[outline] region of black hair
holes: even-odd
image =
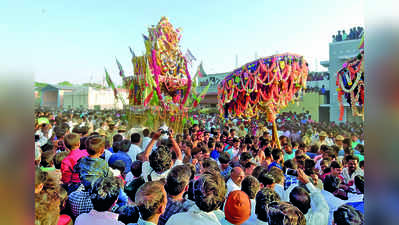
[[[150,154],[149,159],[150,165],[153,170],[158,173],[161,173],[169,169],[171,169],[170,168],[172,164],[172,158],[171,153],[166,147],[161,145],[157,149]]]
[[[310,195],[304,188],[297,186],[291,192],[289,196],[290,202],[295,206],[305,215],[311,207],[311,204]]]
[[[259,176],[258,178],[259,182],[263,184],[266,188],[267,185],[271,185],[271,184],[275,183],[275,181],[273,177],[265,170],[266,171],[262,171],[262,172]]]
[[[266,147],[264,150],[265,157],[272,157],[272,153],[270,152],[272,152],[270,147]]]
[[[195,202],[199,209],[205,212],[210,212],[215,210],[219,208],[223,204],[227,190],[226,189],[226,185],[224,179],[220,173],[210,170],[212,171],[207,171],[197,180],[195,182],[193,186],[194,198]]]
[[[247,176],[242,180],[241,187],[241,191],[245,192],[248,196],[250,199],[254,199],[259,189],[260,185],[258,180],[254,177],[250,175],[251,176]]]
[[[109,164],[109,165],[112,169],[116,169],[120,171],[121,174],[124,174],[126,165],[124,161],[120,160],[116,160]]]
[[[119,178],[114,177],[110,176],[112,177],[100,177],[93,183],[92,188],[90,194],[90,198],[92,202],[93,206],[93,209],[100,212],[108,211],[111,207],[116,201],[118,197],[120,192],[121,184],[118,179]]]
[[[118,217],[118,221],[120,221],[125,224],[136,223],[137,223],[138,220],[140,215],[139,214],[139,210],[137,206],[133,205],[125,205],[118,208],[118,212],[119,216]]]
[[[142,162],[138,160],[134,161],[133,162],[131,165],[131,171],[133,175],[133,176],[138,177],[140,177],[142,173]]]
[[[286,160],[284,163],[284,169],[286,170],[287,168],[292,169],[297,169],[297,165],[295,161],[292,159],[288,159],[290,160]]]
[[[340,178],[336,177],[332,175],[329,175],[325,176],[323,183],[324,190],[329,191],[327,192],[334,193],[337,189],[338,191],[339,186],[341,182]]]
[[[53,166],[54,162],[55,153],[52,151],[46,151],[41,154],[41,160],[40,165],[44,167],[49,167]]]
[[[336,211],[335,210],[333,215],[334,223],[337,225],[363,225],[364,223],[364,215],[359,211],[349,205],[342,205]]]
[[[147,128],[143,130],[143,136],[145,137],[149,136],[150,133],[149,128],[148,130]]]
[[[137,133],[133,133],[131,136],[131,143],[134,144],[139,143],[141,138],[140,136],[141,135]]]
[[[224,152],[220,153],[220,154],[218,159],[221,164],[228,164],[230,161],[230,156],[227,152]]]
[[[269,188],[263,187],[256,195],[256,199],[255,197],[256,202],[255,209],[255,215],[256,213],[258,219],[264,222],[268,222],[268,209],[267,205],[272,202],[276,202],[280,201],[280,198],[278,194],[273,190]]]
[[[218,165],[216,161],[211,159],[204,159],[202,163],[202,167],[207,170],[211,170],[210,169],[220,172],[219,166]]]
[[[119,142],[123,140],[123,136],[119,134],[115,134],[113,137],[113,142]]]
[[[243,152],[240,156],[240,161],[245,161],[249,160],[253,158],[251,153],[249,152]]]
[[[255,167],[252,173],[252,177],[253,176],[258,179],[259,182],[259,178],[260,174],[264,171],[267,171],[267,169],[263,166],[259,166]]]
[[[184,165],[180,165],[173,167],[170,171],[166,179],[165,190],[169,195],[175,196],[183,192],[185,188],[188,184],[190,180],[191,172],[190,168]]]
[[[273,160],[277,160],[280,159],[280,158],[282,155],[283,154],[281,149],[275,148],[274,148],[271,153],[273,158]]]

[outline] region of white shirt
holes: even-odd
[[[265,222],[258,219],[257,218],[253,219],[252,220],[252,216],[251,215],[250,219],[249,219],[240,225],[268,225],[268,222]]]
[[[251,214],[250,218],[240,225],[250,225],[255,224],[258,219],[257,220],[257,215],[255,213],[256,200],[254,199],[250,199],[251,203]]]
[[[332,225],[333,215],[334,211],[336,210],[342,205],[346,203],[347,202],[336,197],[331,193],[325,190],[322,190],[321,193],[324,197],[329,207],[329,211],[328,224],[331,225]]]
[[[344,168],[342,171],[342,174],[341,174],[344,179],[345,183],[347,183],[351,180],[354,180],[355,176],[359,175],[364,176],[364,171],[358,167],[352,174],[350,177],[349,173],[348,168]]]
[[[319,189],[315,188],[313,184],[309,182],[306,186],[310,192],[311,206],[309,210],[305,215],[307,225],[327,225],[328,223],[329,208],[327,203],[320,191]]]
[[[136,161],[136,158],[137,154],[141,153],[143,151],[140,147],[135,144],[131,144],[129,151],[127,153],[130,157],[133,160],[131,161]]]
[[[167,222],[166,225],[179,225],[183,224],[196,225],[221,225],[220,221],[219,220],[213,211],[211,212],[205,212],[201,210],[195,205],[190,208],[188,212],[178,213],[171,216]]]
[[[289,201],[289,197],[288,193],[284,190],[284,186],[280,184],[278,184],[276,183],[274,187],[274,191],[280,196],[281,201]]]
[[[52,133],[52,129],[50,129],[48,130],[48,134],[46,137],[41,130],[38,130],[35,134],[35,135],[39,135],[39,140],[38,142],[40,146],[42,146],[46,144],[48,141],[50,137],[51,139]]]
[[[80,215],[76,218],[75,225],[94,225],[92,224],[101,225],[124,225],[122,222],[118,221],[118,216],[120,215],[115,213],[109,212],[99,212],[93,209],[88,213],[84,213]]]
[[[142,142],[142,146],[141,146],[144,151],[152,139],[148,137],[144,137]]]
[[[151,175],[151,177],[152,181],[156,181],[161,179],[164,178],[166,179],[167,176],[170,171],[170,169],[178,165],[184,165],[182,161],[178,159],[177,159],[174,164],[171,168],[163,172],[162,174],[158,174],[157,172],[153,171],[152,167],[150,165],[149,161],[146,161],[142,163],[142,175],[146,183],[148,180],[148,175],[152,174]]]
[[[241,190],[241,187],[237,185],[233,182],[231,178],[230,177],[226,184],[227,186],[227,190],[226,197],[228,196],[230,192],[237,190]]]

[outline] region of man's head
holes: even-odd
[[[352,142],[351,139],[347,138],[346,137],[343,141],[343,148],[346,149],[351,147],[352,146]]]
[[[258,166],[255,168],[254,169],[251,175],[257,179],[259,179],[260,174],[264,171],[267,171],[265,167],[263,166]]]
[[[178,165],[178,166],[173,167],[170,171],[166,179],[165,190],[168,194],[172,196],[176,196],[187,191],[188,187],[188,184],[190,180],[191,173],[190,169],[186,166],[182,165]]]
[[[142,162],[138,160],[134,161],[133,162],[131,165],[131,171],[134,177],[136,177],[136,178],[141,176],[142,172]]]
[[[356,171],[358,165],[358,161],[359,161],[358,157],[350,155],[349,155],[345,157],[345,160],[348,166],[348,169],[349,173],[354,173],[352,172]]]
[[[116,202],[120,192],[121,184],[118,179],[119,178],[113,177],[100,177],[94,182],[91,190],[90,197],[92,203],[95,210],[100,212],[109,211],[111,208]]]
[[[337,161],[332,161],[330,165],[331,174],[335,176],[339,176],[341,174],[342,170],[342,165]]]
[[[167,196],[164,187],[162,183],[158,181],[151,181],[143,184],[138,190],[135,197],[135,202],[139,208],[140,214],[142,219],[147,221],[157,216],[159,217],[161,215],[165,212],[167,201]]]
[[[244,152],[240,155],[240,159],[239,161],[242,167],[243,166],[244,166],[253,158],[251,153],[249,152]]]
[[[244,169],[245,175],[252,175],[253,170],[256,168],[257,164],[256,164],[252,162],[249,162],[244,165]]]
[[[141,138],[139,133],[133,133],[131,136],[131,143],[134,144],[138,145],[140,142]]]
[[[251,215],[251,202],[248,196],[245,192],[238,190],[230,192],[227,198],[225,206],[224,205],[225,219],[230,223],[239,225],[248,220]]]
[[[119,134],[115,134],[113,137],[113,143],[122,141],[123,140],[123,136]]]
[[[268,224],[271,225],[304,225],[306,224],[306,220],[304,215],[298,208],[291,204],[287,202],[274,202],[268,205],[269,208],[268,213]]]
[[[153,170],[158,173],[162,173],[170,168],[172,164],[172,157],[171,153],[165,146],[161,145],[154,151],[150,154],[149,159],[150,165]]]
[[[95,157],[99,157],[104,153],[105,147],[105,139],[101,137],[90,137],[87,141],[87,151],[89,155]]]
[[[327,135],[327,133],[325,131],[321,131],[319,135],[319,139],[320,141],[324,141],[326,139]]]
[[[143,135],[144,137],[148,137],[150,133],[149,128],[148,130],[147,128],[143,130]]]
[[[334,222],[336,225],[363,225],[364,223],[364,216],[362,213],[351,206],[346,204],[341,206],[335,211],[334,212],[333,216]]]
[[[311,204],[310,195],[304,188],[297,186],[291,192],[289,196],[290,202],[295,206],[304,214],[306,214],[311,207]]]
[[[272,202],[279,202],[280,200],[278,193],[273,190],[274,189],[264,187],[256,194],[256,198],[255,215],[256,213],[258,219],[264,222],[268,222],[268,207],[266,206]]]
[[[250,199],[254,199],[256,195],[260,188],[260,184],[258,180],[254,177],[250,175],[244,178],[241,184],[241,190],[247,194]]]
[[[231,172],[231,178],[234,183],[239,186],[241,186],[241,183],[244,178],[245,178],[245,174],[241,167],[234,167]]]
[[[268,174],[267,170],[264,170],[259,176],[258,178],[259,182],[264,186],[262,187],[267,187],[273,189],[275,184],[275,181],[273,177],[269,174]]]
[[[284,184],[285,179],[283,171],[279,168],[277,167],[273,167],[271,168],[270,169],[268,173],[273,177],[273,178],[275,182],[275,183],[280,184]]]
[[[80,135],[75,133],[68,133],[64,138],[64,142],[67,149],[72,150],[78,149],[80,145]]]
[[[222,169],[227,168],[228,164],[229,166],[230,160],[230,156],[227,152],[224,152],[220,153],[220,154],[218,159],[221,165]]]
[[[282,160],[283,160],[283,154],[281,150],[277,148],[273,149],[271,153],[272,153],[272,157],[274,161],[278,163]]]
[[[344,137],[341,135],[337,135],[335,138],[335,144],[338,146],[342,146],[343,144]]]
[[[219,208],[224,201],[227,190],[226,189],[226,185],[224,179],[220,173],[213,171],[208,171],[201,175],[201,177],[195,181],[194,186],[194,198],[195,202],[199,209],[206,212],[210,212],[215,210]]]

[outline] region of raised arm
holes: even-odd
[[[156,131],[158,132],[154,133],[153,137],[149,144],[147,146],[144,152],[143,160],[145,161],[149,161],[149,156],[154,144],[155,144],[155,143],[159,138],[161,136],[161,132],[160,131]]]
[[[183,160],[182,154],[181,150],[179,146],[174,138],[173,134],[173,130],[171,129],[169,129],[169,139],[171,140],[173,147],[174,151],[175,151],[177,159],[181,161]]]

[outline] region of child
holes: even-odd
[[[107,177],[113,175],[106,161],[99,157],[104,153],[105,147],[105,139],[101,137],[90,137],[87,141],[87,152],[89,156],[80,159],[75,166],[75,171],[79,173],[79,177],[82,183],[86,187],[91,187],[95,180],[101,177]]]
[[[61,172],[54,167],[54,158],[55,154],[54,151],[50,151],[52,150],[44,152],[43,152],[41,156],[41,161],[40,165],[41,165],[40,169],[45,172],[47,172],[49,176],[53,177],[56,181],[58,183],[60,182],[61,174]]]
[[[118,197],[117,206],[120,207],[126,205],[128,202],[128,197],[124,191],[123,190],[124,187],[126,183],[125,180],[125,163],[121,160],[115,160],[109,165],[113,174],[113,176],[119,178],[121,182],[122,183],[120,192]]]
[[[70,151],[68,155],[62,160],[61,165],[61,170],[62,176],[61,180],[63,183],[65,188],[69,194],[76,190],[80,186],[80,182],[79,173],[74,171],[74,167],[77,163],[78,160],[89,155],[86,150],[79,150],[80,142],[80,135],[74,133],[70,133],[65,136],[64,141],[66,148]]]

